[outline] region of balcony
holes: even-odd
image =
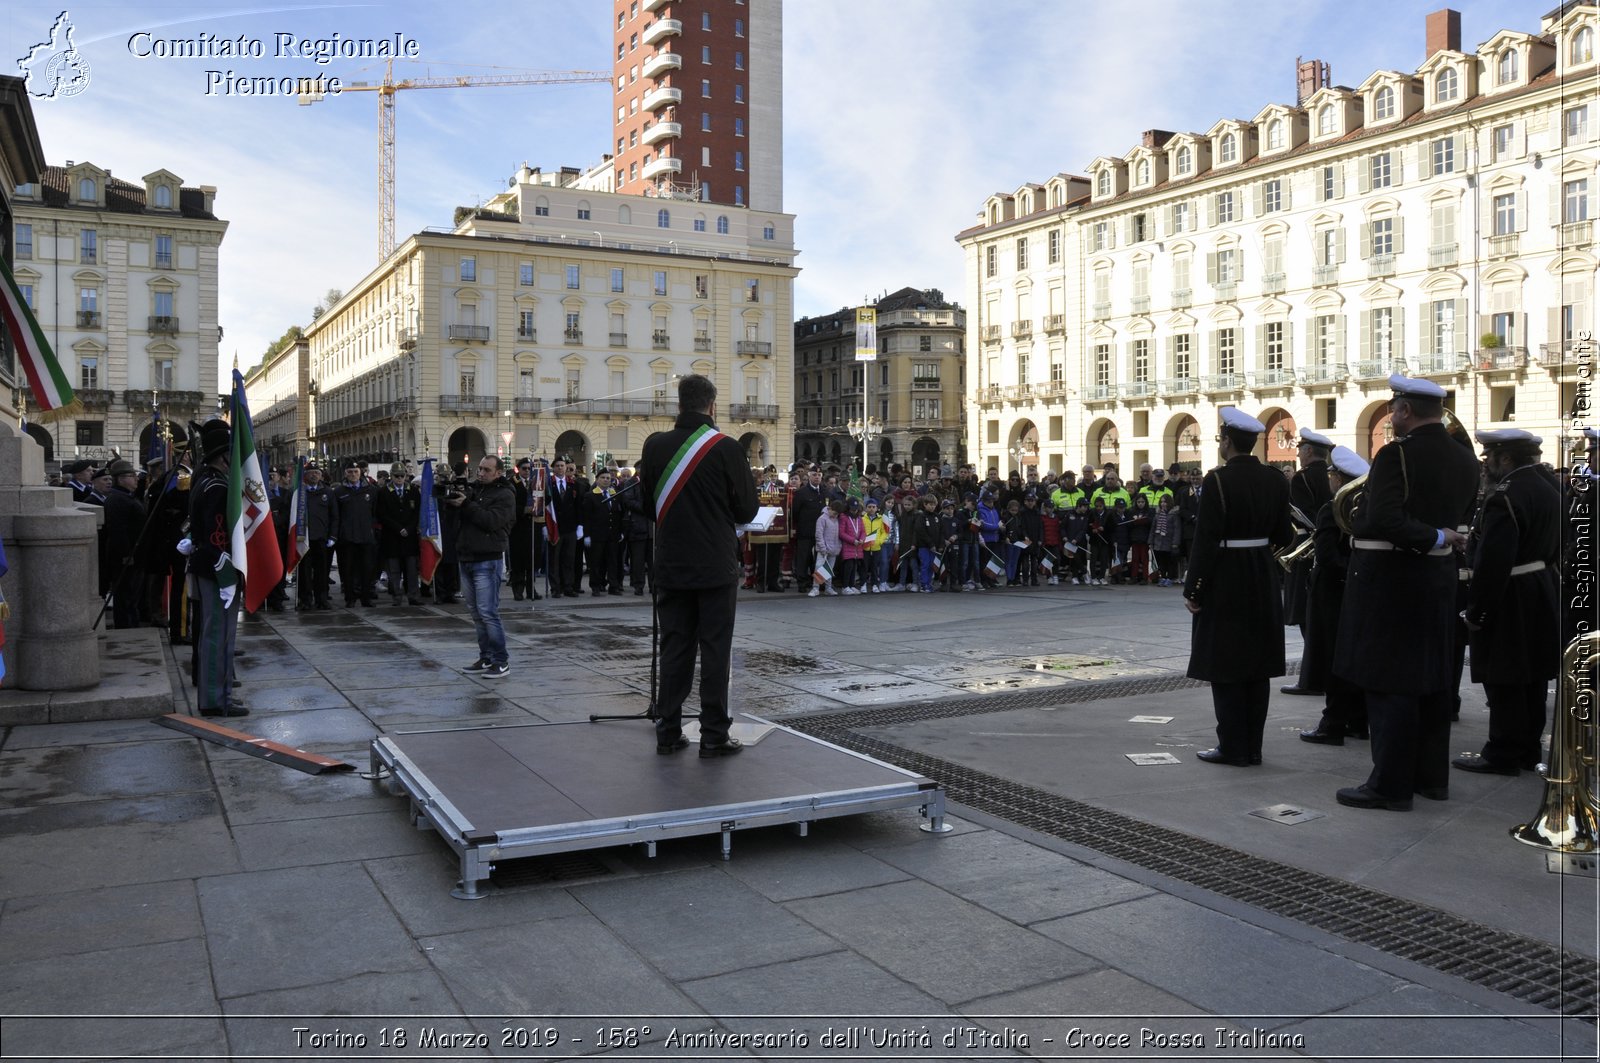
[[[1117,394],[1117,385],[1107,383],[1090,385],[1085,388],[1084,399],[1085,403],[1102,403],[1109,402],[1115,399]]]
[[[1054,380],[1036,385],[1035,390],[1036,396],[1044,399],[1059,398],[1065,396],[1069,390],[1063,380]]]
[[[941,379],[937,377],[928,378],[924,377],[922,378],[914,378],[911,383],[911,388],[913,391],[922,390],[929,390],[936,391],[941,389]]]
[[[1214,299],[1218,302],[1231,302],[1237,298],[1237,282],[1227,281],[1229,282],[1219,282],[1214,288]]]
[[[334,415],[333,410],[346,410],[356,401],[350,396],[321,398],[317,403],[317,430],[319,434],[325,436],[379,422],[390,420],[415,411],[416,399],[409,398],[366,406],[352,412]]]
[[[1312,286],[1329,286],[1338,284],[1339,267],[1336,263],[1332,265],[1321,265],[1313,266],[1312,273]]]
[[[439,411],[443,413],[477,413],[498,414],[501,408],[499,404],[498,396],[490,395],[485,396],[475,395],[445,395],[441,394],[438,398]]]
[[[1243,391],[1246,385],[1246,378],[1244,374],[1236,373],[1226,373],[1204,377],[1203,390],[1208,394],[1213,395],[1225,393],[1235,393]]]
[[[683,93],[681,89],[669,86],[656,89],[645,96],[643,102],[644,110],[654,112],[666,107],[680,105],[683,99]]]
[[[999,343],[1001,340],[1001,333],[1000,326],[996,325],[986,325],[982,327],[981,338],[983,343]]]
[[[519,397],[513,399],[513,412],[517,414],[537,414],[541,412],[542,406],[542,399],[538,397]]]
[[[643,144],[647,146],[655,144],[661,141],[680,137],[682,133],[682,125],[677,122],[657,122],[646,130],[642,139]]]
[[[772,344],[766,341],[748,340],[738,340],[736,344],[736,354],[768,357],[772,356]]]
[[[1171,294],[1171,303],[1172,309],[1182,309],[1191,307],[1193,298],[1192,288],[1179,288],[1173,290]]]
[[[838,393],[841,398],[858,397],[862,395],[864,390],[862,384],[847,384],[839,389]]]
[[[397,337],[399,349],[408,351],[416,348],[418,340],[417,333],[411,329],[400,329],[397,334]]]
[[[609,345],[612,347],[624,348],[628,346],[627,332],[609,332]]]
[[[1112,315],[1112,304],[1109,302],[1097,302],[1092,305],[1091,310],[1091,320],[1108,320]]]
[[[1459,263],[1459,244],[1447,244],[1431,246],[1428,251],[1429,256],[1428,265],[1430,269],[1453,268]]]
[[[655,79],[670,71],[681,69],[683,65],[683,57],[675,52],[659,52],[644,63],[641,73],[647,78]]]
[[[162,269],[169,269],[173,268],[173,255],[170,253],[162,253],[158,252],[153,255],[153,260],[155,268]]]
[[[1539,345],[1538,364],[1548,369],[1574,368],[1581,364],[1588,366],[1593,366],[1594,346],[1593,342],[1588,340],[1580,341],[1568,339],[1557,343],[1546,343]]]
[[[1453,375],[1468,370],[1468,361],[1466,356],[1453,353],[1420,354],[1417,359],[1417,372],[1424,376]]]
[[[1044,331],[1047,333],[1059,333],[1065,330],[1065,314],[1051,314],[1044,317]]]
[[[1158,391],[1154,381],[1145,380],[1126,383],[1120,386],[1119,395],[1123,400],[1136,400],[1153,398]]]
[[[568,327],[564,329],[564,342],[568,345],[581,345],[583,341],[583,333],[581,328]]]
[[[1386,381],[1390,375],[1396,372],[1404,372],[1405,368],[1403,360],[1380,360],[1361,360],[1355,364],[1354,379],[1358,381]]]
[[[201,392],[158,389],[155,394],[155,401],[164,410],[180,409],[197,410],[205,403],[214,409],[215,397],[208,403],[205,395]],[[126,389],[123,394],[124,402],[130,410],[141,411],[150,411],[152,394],[150,389]]]
[[[683,31],[683,23],[677,19],[668,18],[655,20],[647,26],[641,37],[641,43],[647,46],[651,46],[666,38],[681,35]]]
[[[1286,291],[1287,283],[1286,273],[1279,272],[1264,275],[1262,281],[1262,295],[1282,294]]]
[[[1368,259],[1368,279],[1378,279],[1395,276],[1396,271],[1395,255],[1391,254],[1374,255]]]
[[[736,422],[743,422],[757,420],[776,420],[779,415],[778,405],[773,404],[734,403],[729,406],[729,417]]]
[[[980,405],[987,406],[997,405],[1002,401],[1001,388],[997,385],[990,385],[978,393],[977,400]]]
[[[99,409],[109,407],[114,398],[114,391],[107,389],[101,389],[86,387],[75,388],[75,396],[85,408]]]
[[[672,1],[670,0],[645,0],[643,7],[644,13],[650,13],[655,11]]]
[[[1291,369],[1278,368],[1265,370],[1252,374],[1247,375],[1248,386],[1255,390],[1287,390],[1295,384],[1295,371]]]
[[[587,399],[569,398],[560,406],[563,413],[579,415],[616,417],[645,416],[675,417],[678,411],[676,401],[654,400],[607,399]]]
[[[652,179],[666,173],[676,174],[681,173],[683,166],[682,160],[674,157],[661,157],[648,164],[643,168],[642,175],[644,179]]]
[[[1177,377],[1158,381],[1158,391],[1163,396],[1184,396],[1197,394],[1199,390],[1199,379],[1191,377]]]
[[[156,315],[147,317],[147,333],[155,335],[177,335],[180,330],[178,317],[168,315]]]
[[[1496,348],[1480,348],[1476,353],[1475,359],[1476,369],[1481,372],[1514,371],[1526,368],[1530,360],[1527,347],[1511,346],[1503,346]]]
[[[694,350],[697,352],[710,352],[712,349],[712,340],[710,336],[706,334],[697,334],[694,339]]]
[[[1130,300],[1130,313],[1134,315],[1148,315],[1150,311],[1151,301],[1150,296],[1133,296]]]
[[[666,330],[652,330],[652,349],[657,350],[669,350],[671,346],[670,337]]]
[[[453,341],[468,341],[487,342],[490,337],[490,327],[486,325],[462,325],[452,324],[447,327],[447,338]]]
[[[1562,223],[1559,227],[1557,237],[1559,246],[1564,249],[1588,246],[1593,242],[1592,235],[1592,222],[1587,220]]]
[[[81,310],[76,312],[76,323],[78,328],[99,328],[101,323],[101,314],[97,311],[91,311]]]
[[[1330,363],[1309,365],[1301,373],[1299,379],[1302,386],[1308,389],[1341,385],[1350,375],[1348,368],[1344,363]]]
[[[536,327],[530,326],[519,326],[516,333],[517,339],[528,342],[537,342],[537,331]]]
[[[1510,258],[1517,257],[1520,251],[1520,234],[1513,233],[1490,236],[1488,242],[1488,255],[1492,258]]]
[[[92,265],[97,264],[97,252],[95,248],[92,247],[88,248],[82,248],[80,251],[80,264]]]
[[[1029,384],[1018,384],[1003,387],[1002,392],[1003,396],[1007,401],[1019,403],[1032,400],[1033,395],[1033,387]]]
[[[1016,339],[1024,339],[1031,338],[1033,330],[1033,325],[1031,320],[1013,322],[1010,327],[1012,337]]]

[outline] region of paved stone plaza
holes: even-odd
[[[1409,815],[1340,808],[1332,792],[1365,777],[1367,745],[1306,746],[1293,733],[1316,719],[1316,699],[1275,696],[1261,768],[1204,766],[1192,753],[1214,744],[1208,690],[1185,680],[1188,620],[1175,590],[1048,587],[1031,591],[826,599],[746,594],[740,602],[733,706],[912,767],[950,786],[955,831],[929,836],[911,810],[734,834],[732,861],[721,861],[716,836],[581,853],[502,867],[479,903],[450,898],[458,864],[439,837],[409,825],[405,800],[351,773],[310,776],[136,720],[9,727],[0,746],[0,1054],[65,1057],[328,1058],[868,1058],[1594,1058],[1595,878],[1549,873],[1544,856],[1506,835],[1538,808],[1541,780],[1458,775],[1447,803],[1420,801]],[[649,604],[633,597],[505,604],[513,676],[496,682],[458,674],[476,655],[471,626],[457,607],[270,614],[241,626],[242,731],[366,766],[370,738],[399,730],[585,721],[591,713],[642,712],[650,684]],[[654,770],[653,734],[642,722],[614,728],[618,772]],[[1480,693],[1466,689],[1457,745],[1476,749],[1487,725]],[[1129,754],[1171,753],[1177,762],[1139,766]],[[190,691],[174,663],[174,695]]]

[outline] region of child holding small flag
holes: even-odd
[[[844,508],[843,502],[837,498],[828,500],[817,520],[815,527],[815,542],[816,558],[813,576],[814,585],[807,596],[816,597],[823,593],[829,596],[839,595],[834,587],[835,569],[841,550],[839,530],[839,520]]]

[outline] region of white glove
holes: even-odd
[[[591,538],[587,536],[583,538],[583,544],[586,549],[592,546],[592,542]]]
[[[184,556],[190,556],[195,552],[195,547],[191,539],[185,537],[179,541],[176,547],[177,551]]]
[[[236,595],[237,586],[227,586],[219,589],[220,598],[225,609],[230,608]]]
[[[329,538],[326,542],[326,547],[330,548],[334,547],[335,543],[335,539]]]
[[[575,533],[577,537],[582,538],[584,537],[584,531],[583,526],[579,525],[575,528]]]

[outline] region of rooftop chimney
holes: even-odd
[[[1297,95],[1297,106],[1304,105],[1306,101],[1320,89],[1329,85],[1331,76],[1331,69],[1326,62],[1315,60],[1297,59],[1296,69]]]
[[[1160,150],[1173,136],[1173,132],[1162,130],[1148,130],[1143,133],[1142,141],[1143,147],[1153,150]]]
[[[1443,50],[1460,52],[1461,39],[1460,13],[1452,9],[1442,9],[1426,15],[1426,53],[1424,61]]]

